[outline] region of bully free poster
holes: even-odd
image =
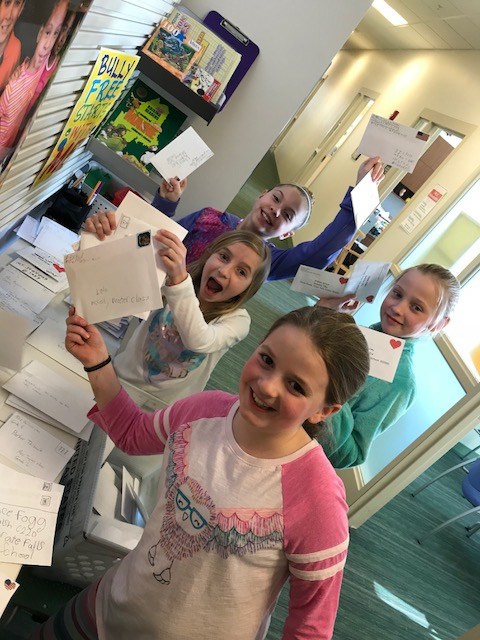
[[[82,93],[71,113],[69,118],[49,158],[37,177],[34,185],[50,177],[72,153],[90,134],[102,121],[115,102],[121,95],[137,64],[140,57],[114,50],[102,48]]]
[[[63,54],[83,14],[88,3],[72,0],[0,0],[0,172],[4,172],[21,140],[24,132],[34,113],[45,91],[46,87],[56,72]]]

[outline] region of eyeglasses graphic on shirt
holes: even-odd
[[[191,525],[197,530],[198,530],[208,525],[207,521],[203,517],[196,508],[192,507],[189,498],[178,488],[175,500],[176,505],[180,511],[184,512],[182,518],[184,520],[189,517]]]

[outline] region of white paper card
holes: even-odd
[[[371,171],[364,176],[364,177],[351,191],[351,197],[356,227],[358,230],[378,205],[380,201],[377,183],[371,179]]]
[[[0,365],[16,371],[21,367],[21,361],[24,344],[30,328],[28,320],[22,316],[0,309]]]
[[[0,498],[0,507],[2,514],[0,521],[0,557],[2,562],[43,566],[51,564],[56,521],[61,499],[63,492],[63,486],[24,474],[18,473],[6,466],[0,464],[0,471],[2,475],[2,490]]]
[[[142,247],[142,237],[146,238],[145,234],[149,232],[143,234],[128,236],[102,246],[97,246],[70,254],[65,257],[65,265],[72,298],[76,311],[90,323],[94,323],[162,308],[161,288],[166,276],[157,253],[157,243],[151,236],[149,243]]]
[[[38,233],[33,243],[37,247],[54,256],[63,263],[63,256],[72,251],[72,244],[79,240],[79,236],[75,233],[66,228],[49,218],[43,217],[38,228]]]
[[[34,241],[38,232],[39,220],[27,215],[20,226],[16,231],[17,235],[28,242],[33,244]]]
[[[26,260],[22,257],[18,257],[10,263],[10,265],[30,278],[56,294],[68,287],[68,282],[65,275],[64,281],[59,281],[49,276]]]
[[[359,326],[368,344],[370,356],[370,364],[369,375],[383,380],[390,383],[393,381],[404,346],[405,341],[399,338],[382,333],[366,327]]]
[[[65,335],[66,331],[65,322],[61,324],[47,318],[42,324],[27,340],[29,344],[50,357],[83,378],[88,380],[88,375],[84,370],[82,364],[71,354],[67,350],[65,346]]]
[[[310,295],[314,295],[320,297],[341,297],[344,293],[345,286],[348,281],[348,277],[304,265],[301,265],[297,271],[291,286],[291,290],[299,291]]]
[[[349,276],[343,276],[304,265],[300,266],[291,286],[293,290],[320,297],[341,297],[348,294],[354,294],[358,301],[372,303],[388,273],[390,263],[380,263],[357,260]]]
[[[17,412],[8,419],[0,429],[0,448],[1,454],[10,460],[22,471],[31,475],[48,480],[54,480],[63,469],[74,453],[73,449],[26,417]]]
[[[26,275],[13,267],[10,264],[0,271],[0,287],[5,291],[10,292],[19,298],[36,314],[40,313],[49,303],[56,294],[47,289],[42,285],[36,282]]]
[[[358,148],[358,152],[371,157],[380,156],[383,163],[411,173],[414,169],[418,160],[427,148],[428,135],[415,129],[376,115],[372,115]]]
[[[354,293],[357,299],[361,302],[365,302],[372,303],[388,274],[391,263],[369,262],[361,260],[357,260],[351,272],[347,283],[345,287],[344,294]]]
[[[215,155],[191,126],[182,133],[157,153],[150,161],[153,165],[166,180],[175,177],[181,180],[189,175],[211,157]]]
[[[134,480],[132,476],[128,471],[125,466],[122,466],[122,478],[121,501],[121,505],[120,510],[122,518],[127,522],[133,523],[136,505],[133,493],[133,488]]]
[[[118,208],[115,212],[117,227],[114,233],[107,237],[102,241],[98,240],[96,234],[84,231],[81,233],[80,248],[84,249],[115,240],[129,235],[133,235],[146,230],[150,230],[154,236],[158,229],[166,229],[177,235],[182,241],[187,233],[186,229],[132,192],[128,193]]]
[[[77,377],[74,384],[71,379],[60,375],[39,361],[34,360],[11,378],[3,385],[6,390],[16,395],[22,399],[68,427],[77,433],[83,429],[88,421],[86,414],[94,404],[90,385],[85,381]]]
[[[26,260],[52,278],[60,282],[66,283],[66,277],[65,270],[63,266],[63,261],[61,261],[53,255],[46,252],[39,248],[33,247],[27,247],[18,251],[17,250],[18,255]]]
[[[5,609],[11,598],[19,586],[19,583],[14,580],[12,575],[11,575],[4,570],[0,570],[0,616],[2,615]]]

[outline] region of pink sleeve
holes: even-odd
[[[326,458],[321,447],[317,447],[304,457],[301,465],[285,465],[282,476],[284,500],[285,536],[285,550],[290,572],[290,591],[289,610],[283,633],[284,640],[328,640],[332,639],[348,545],[348,530],[347,509],[343,485]]]
[[[108,434],[118,448],[131,455],[146,455],[163,453],[170,432],[180,425],[201,418],[226,415],[237,397],[221,392],[205,392],[194,395],[176,402],[164,409],[151,413],[142,411],[123,388],[118,394],[101,412],[96,405],[88,412],[88,417]]]

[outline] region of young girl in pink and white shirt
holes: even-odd
[[[123,638],[174,640],[255,640],[263,638],[280,591],[287,579],[290,583],[289,609],[283,632],[283,640],[329,640],[332,636],[348,542],[347,508],[343,486],[314,437],[320,422],[336,411],[365,381],[370,363],[365,340],[350,316],[327,309],[305,307],[279,318],[243,368],[238,396],[218,391],[202,392],[149,415],[140,409],[120,386],[99,331],[71,310],[67,323],[66,348],[86,366],[97,404],[88,415],[128,454],[165,454],[156,505],[137,547],[106,573],[100,581],[84,590],[41,630],[37,638],[69,640],[85,639],[116,640]]]

